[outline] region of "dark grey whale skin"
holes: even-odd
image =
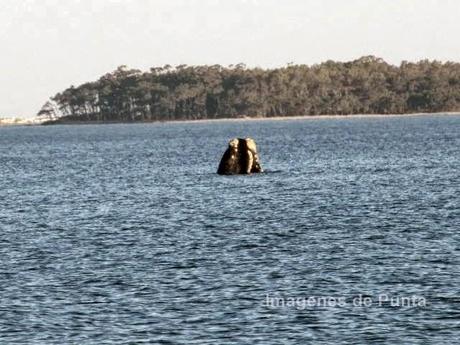
[[[227,149],[224,153],[220,162],[217,172],[220,175],[229,175],[244,174],[259,173],[263,171],[260,163],[254,139],[248,138],[244,139],[242,138],[231,139]]]

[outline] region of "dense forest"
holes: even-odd
[[[336,114],[395,114],[421,112],[460,111],[460,63],[431,61],[425,60],[416,63],[402,62],[399,68],[371,55],[349,62],[339,62],[329,61],[311,66],[289,64],[285,67],[272,69],[248,68],[242,64],[225,67],[219,65],[205,66],[168,66],[151,68],[147,73],[121,66],[93,82],[88,82],[77,87],[73,86],[55,95],[43,106],[38,115],[53,121],[97,121],[101,122],[118,121],[155,121],[253,117]]]

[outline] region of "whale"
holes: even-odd
[[[222,157],[217,170],[217,174],[222,175],[250,174],[263,172],[255,141],[251,138],[234,138],[229,141],[228,146]]]

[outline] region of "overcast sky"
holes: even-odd
[[[145,70],[153,66],[188,64],[216,64],[227,65],[242,62],[249,66],[276,67],[290,62],[312,64],[330,59],[343,61],[352,60],[364,55],[375,55],[397,65],[403,60],[415,61],[426,58],[430,59],[460,61],[460,0],[446,0],[0,0],[0,116],[32,117],[50,96],[70,86],[93,80],[123,64]]]

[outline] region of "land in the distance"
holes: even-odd
[[[93,82],[89,82],[76,87],[72,86],[51,98],[39,112],[39,118],[50,123],[92,123],[174,121],[259,118],[280,118],[296,116],[330,115],[440,113],[460,111],[460,63],[431,61],[425,60],[416,63],[402,62],[400,66],[391,65],[376,57],[369,56],[348,62],[327,61],[316,66],[294,65],[273,69],[247,68],[243,65],[224,67],[219,65],[207,66],[185,66],[152,68],[146,73],[123,66]]]
[[[52,121],[44,121],[43,118],[4,118],[0,119],[0,127],[9,126],[25,126],[48,125],[56,125],[60,124],[67,125],[90,125],[142,123],[209,123],[230,122],[253,121],[284,121],[307,120],[341,119],[377,119],[405,117],[434,116],[460,116],[460,112],[440,112],[438,113],[417,113],[395,114],[361,114],[339,115],[298,115],[278,117],[251,117],[251,116],[232,118],[205,119],[189,120],[150,121],[137,122],[127,121],[71,121],[65,118],[59,119]]]
[[[28,118],[8,117],[4,117],[0,118],[0,126],[16,126],[31,125],[35,125],[40,124],[44,122],[44,119],[36,118]]]

